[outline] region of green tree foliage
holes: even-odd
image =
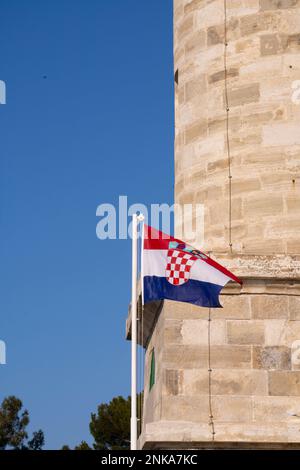
[[[131,400],[129,396],[126,400],[124,397],[119,396],[112,399],[108,404],[103,403],[98,406],[97,414],[91,414],[90,431],[95,440],[94,449],[99,450],[107,449],[108,450],[119,450],[128,449],[130,444],[130,412]]]
[[[86,441],[81,441],[81,443],[73,449],[76,450],[92,450],[89,446]]]
[[[92,448],[84,441],[83,441],[73,449],[76,450],[122,450],[129,449],[130,445],[130,425],[131,403],[131,397],[126,398],[119,396],[114,398],[108,403],[103,403],[98,406],[97,413],[91,413],[90,432],[94,439],[93,447]],[[140,418],[142,416],[143,406],[143,392],[137,395],[137,413]],[[138,435],[140,434],[141,424],[141,419],[138,420]],[[69,445],[64,445],[61,450],[70,450]]]
[[[10,396],[4,399],[0,407],[0,450],[10,449],[23,450],[41,450],[44,444],[44,433],[40,430],[33,433],[32,439],[28,440],[28,434],[26,430],[30,420],[28,410],[22,410],[23,406],[22,401],[14,396]]]

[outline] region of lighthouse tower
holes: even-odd
[[[162,448],[171,449],[223,447],[228,448],[300,447],[300,92],[300,0],[174,0],[175,150],[175,203],[204,204],[204,240],[198,245],[197,235],[191,243],[206,252],[241,278],[244,286],[229,284],[223,289],[221,297],[222,309],[209,309],[168,301],[146,307],[144,315],[145,376],[143,422],[139,442],[140,448]],[[177,230],[181,229],[178,219]]]

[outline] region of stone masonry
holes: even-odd
[[[300,102],[295,97],[297,82],[300,78],[300,0],[174,0],[175,142],[175,203],[203,203],[205,212],[204,243],[196,238],[191,242],[229,268],[243,280],[243,287],[229,283],[222,291],[221,302],[225,308],[211,310],[211,405],[215,435],[210,424],[208,356],[208,309],[167,301],[154,313],[148,314],[148,329],[143,342],[146,349],[143,429],[139,441],[140,448],[192,448],[216,446],[223,447],[300,447]],[[149,357],[154,347],[156,356],[156,383],[149,392]],[[182,228],[177,218],[177,231]]]

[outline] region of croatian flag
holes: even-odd
[[[142,257],[142,286],[144,303],[165,299],[191,303],[203,307],[222,307],[219,301],[219,295],[221,290],[227,282],[231,280],[241,284],[243,283],[233,274],[205,254],[181,241],[163,233],[149,226],[144,225],[144,231]]]

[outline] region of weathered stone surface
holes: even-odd
[[[185,83],[185,97],[186,101],[188,101],[192,99],[196,96],[200,97],[203,92],[205,91],[206,87],[206,77],[203,73],[199,75]]]
[[[300,192],[298,193],[287,195],[285,200],[286,202],[286,206],[289,213],[298,213],[300,205]],[[292,183],[294,184],[295,184],[295,180],[296,179],[292,178]]]
[[[300,143],[299,127],[298,123],[290,122],[292,123],[281,123],[277,124],[267,125],[263,127],[263,145],[268,146],[276,146],[295,145],[299,145]]]
[[[164,420],[176,421],[177,420],[195,422],[206,422],[208,414],[208,398],[207,394],[202,396],[195,397],[187,396],[189,397],[174,396],[162,397],[161,412],[161,418]]]
[[[206,44],[206,31],[204,30],[199,30],[201,31],[196,31],[192,34],[190,36],[186,42],[185,45],[185,51],[186,55],[191,55],[200,50],[204,48]]]
[[[295,370],[300,370],[300,339],[296,339],[298,340],[293,341],[291,345],[291,357],[292,369]]]
[[[166,319],[165,323],[164,332],[164,340],[169,344],[178,344],[182,343],[182,337],[181,333],[182,325],[182,321],[180,320],[173,320]]]
[[[268,346],[277,346],[288,345],[285,342],[286,330],[286,326],[288,322],[286,319],[273,319],[271,320],[265,320],[265,345]]]
[[[260,295],[256,296],[252,296],[251,298],[252,318],[257,319],[272,319],[288,318],[288,299],[286,296],[266,295]]]
[[[227,121],[225,116],[223,116],[219,118],[218,117],[209,119],[208,122],[208,127],[209,133],[219,132],[223,132],[226,128],[226,121]],[[229,123],[230,127],[233,131],[238,131],[241,125],[240,117],[238,116],[230,115],[229,119]],[[228,164],[228,159],[227,161],[227,166]]]
[[[241,320],[233,321],[229,320],[226,325],[227,329],[227,339],[228,343],[235,344],[263,344],[265,336],[264,335],[264,326],[263,322],[259,321],[247,320]]]
[[[187,35],[192,32],[193,28],[193,16],[188,14],[182,22],[180,22],[177,32],[178,40],[180,40],[184,38]]]
[[[290,320],[300,320],[300,297],[296,296],[292,296],[290,297],[289,298],[289,306]]]
[[[195,123],[189,127],[185,129],[185,143],[187,144],[194,141],[199,139],[201,137],[206,136],[207,132],[207,124],[205,121],[201,120],[199,122]]]
[[[190,369],[199,368],[206,368],[208,359],[208,348],[203,346],[193,345],[166,345],[163,358],[165,367],[170,368]]]
[[[210,220],[209,218],[211,224],[223,224],[224,222],[224,213],[228,207],[228,203],[225,202],[227,201],[222,201],[212,205],[209,211],[210,216]],[[231,216],[232,220],[240,219],[242,216],[242,202],[240,198],[236,198],[232,204],[232,211]]]
[[[184,370],[183,383],[183,394],[186,396],[192,396],[207,395],[209,390],[209,377],[207,368],[203,369],[196,368],[194,369],[188,369]]]
[[[221,298],[221,303],[223,307],[222,309],[212,309],[212,323],[216,318],[233,319],[251,319],[250,301],[249,296],[243,295],[238,296],[234,296],[221,295],[220,300]]]
[[[206,368],[208,364],[208,346],[188,345],[168,345],[165,347],[163,359],[166,367],[169,368],[191,369],[198,368]],[[238,368],[251,367],[251,347],[244,345],[213,345],[211,348],[211,356],[212,366],[215,368]]]
[[[183,387],[183,371],[181,370],[171,369],[167,369],[165,372],[165,391],[167,395],[178,395],[182,393]]]
[[[247,179],[245,178],[238,179],[234,178],[232,182],[232,190],[234,194],[241,194],[244,192],[258,191],[261,187],[261,184],[258,178]]]
[[[259,90],[259,83],[254,83],[254,84],[243,86],[236,88],[231,88],[228,92],[229,107],[232,107],[249,103],[256,102],[259,100],[260,93]],[[226,103],[225,98],[224,99],[224,103]]]
[[[195,11],[199,10],[199,8],[203,6],[203,0],[191,0],[186,3],[184,7],[184,13],[186,14]]]
[[[254,397],[253,402],[253,420],[261,423],[266,422],[277,422],[281,423],[288,422],[298,422],[300,414],[300,398],[284,396],[280,396],[276,397],[267,396],[265,397]]]
[[[243,16],[240,20],[240,28],[242,36],[247,36],[251,34],[257,34],[263,31],[267,31],[270,29],[275,29],[277,21],[275,20],[277,19],[274,15],[266,14],[262,14],[258,15],[256,14],[247,15]]]
[[[242,345],[223,346],[212,346],[211,351],[211,363],[213,368],[250,368],[251,366],[251,347]]]
[[[262,347],[254,346],[253,349],[253,368],[256,369],[277,370],[287,370],[291,369],[291,352],[290,348],[283,346],[270,346]]]
[[[287,249],[288,253],[295,254],[300,254],[300,240],[288,240],[287,243]]]
[[[225,371],[217,369],[212,371],[212,395],[268,395],[268,379],[266,371],[258,370],[227,370]]]
[[[187,320],[183,320],[180,334],[181,332],[182,344],[208,345],[208,320],[193,320],[189,319]],[[211,332],[210,336],[211,344],[224,344],[225,340],[225,320],[219,319],[215,319],[211,324]]]
[[[283,252],[284,248],[284,244],[283,240],[275,239],[268,239],[268,245],[266,245],[264,239],[260,238],[252,238],[254,239],[249,239],[242,243],[242,248],[244,253],[254,255],[266,255],[270,254]]]
[[[224,42],[224,27],[223,29],[221,25],[220,27],[215,26],[211,26],[213,27],[209,27],[207,31],[207,42],[208,46],[210,46]]]
[[[249,397],[239,397],[223,396],[219,396],[212,399],[213,409],[214,421],[219,422],[232,422],[230,423],[241,422],[246,423],[252,421],[252,399]]]
[[[270,55],[277,54],[280,52],[281,48],[281,43],[280,39],[277,34],[268,34],[260,37],[260,42],[261,54],[262,56],[266,56]]]
[[[283,211],[283,200],[282,196],[275,196],[268,194],[264,194],[260,193],[260,198],[247,198],[244,203],[244,209],[247,216],[250,217],[252,216],[256,218],[258,217],[272,215],[280,215]]]
[[[209,80],[208,78],[210,84],[218,82],[222,80],[225,80],[225,75],[226,77],[226,79],[231,79],[230,78],[238,76],[239,72],[238,69],[234,68],[231,68],[226,72],[226,76],[224,70],[219,71],[209,76]]]
[[[274,371],[269,373],[269,395],[282,396],[300,396],[300,371]]]
[[[267,10],[271,10],[282,9],[291,8],[296,6],[299,5],[299,0],[260,0],[260,8],[262,11]]]

